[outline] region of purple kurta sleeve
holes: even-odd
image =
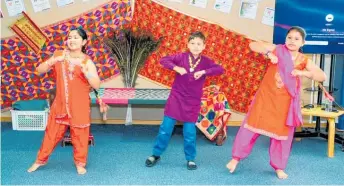
[[[213,61],[209,59],[210,60],[207,60],[207,67],[206,71],[205,69],[206,73],[207,76],[211,76],[220,75],[224,73],[224,71],[223,67],[217,64]]]
[[[180,65],[182,58],[182,54],[175,54],[177,55],[167,56],[166,56],[160,59],[160,63],[163,67],[168,69],[173,70],[174,67],[176,66],[180,66]]]

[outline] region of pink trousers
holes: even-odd
[[[280,170],[284,170],[286,167],[290,153],[295,129],[294,127],[290,127],[288,138],[287,140],[277,140],[273,138],[270,138],[270,145],[269,150],[270,160],[270,164],[275,170],[279,169]],[[247,157],[251,152],[255,142],[260,135],[261,134],[255,133],[243,127],[243,125],[242,125],[239,130],[236,136],[233,147],[232,151],[232,155],[233,159],[235,159],[239,161]]]

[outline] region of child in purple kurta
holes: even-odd
[[[214,63],[214,61],[207,57],[200,54],[205,49],[205,36],[200,32],[195,32],[190,35],[188,42],[188,47],[190,52],[181,53],[176,55],[163,57],[160,62],[164,67],[177,72],[175,80],[172,86],[171,92],[167,101],[164,114],[164,118],[159,130],[153,150],[153,155],[146,160],[146,166],[151,167],[155,165],[160,160],[160,156],[167,147],[169,141],[175,124],[177,120],[183,122],[184,150],[187,163],[187,168],[190,170],[194,170],[198,168],[194,161],[196,154],[196,129],[195,124],[197,120],[200,109],[203,85],[207,76],[219,75],[223,73],[224,69],[220,66]]]

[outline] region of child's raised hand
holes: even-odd
[[[203,71],[198,71],[194,73],[194,77],[196,80],[203,76],[205,74],[205,70],[201,70]]]
[[[295,77],[299,76],[303,76],[303,71],[298,70],[294,69],[291,73],[291,75]]]
[[[176,66],[175,65],[174,70],[181,75],[183,75],[187,73],[187,71],[185,70],[186,69],[178,66]]]
[[[277,64],[278,63],[278,59],[277,56],[272,53],[269,53],[267,57],[269,58],[272,64]]]
[[[67,54],[67,52],[65,49],[62,54],[62,55],[55,57],[54,60],[55,64],[57,62],[60,62],[64,60]]]

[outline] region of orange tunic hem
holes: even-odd
[[[253,127],[246,123],[244,124],[244,128],[245,128],[255,133],[257,133],[263,135],[279,140],[287,140],[288,138],[288,136],[280,136],[271,132],[270,132],[260,129]]]

